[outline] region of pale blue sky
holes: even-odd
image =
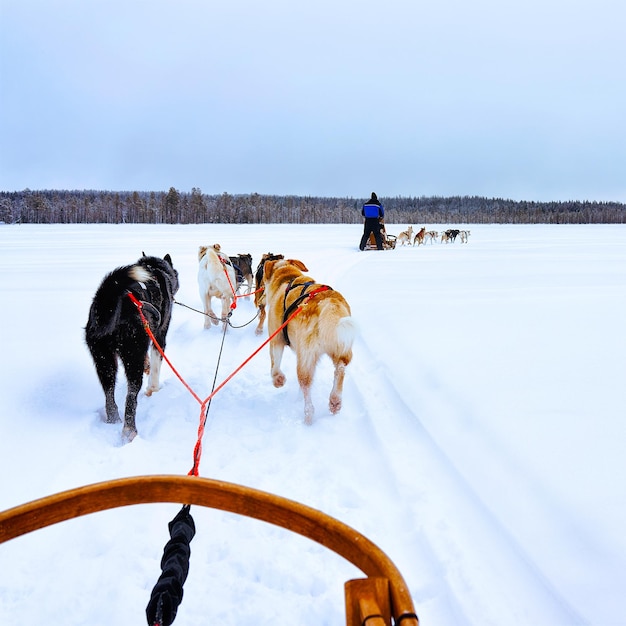
[[[216,1],[210,0],[0,0],[0,190],[47,189],[167,190],[171,185],[184,192],[196,187],[207,193],[257,193],[365,197],[374,189],[380,196],[479,195],[534,200],[626,200],[626,4],[621,0],[436,0],[315,0]]]

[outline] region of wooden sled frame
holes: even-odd
[[[391,249],[395,249],[397,237],[393,235],[389,235],[386,233],[385,224],[383,219],[379,219],[383,244],[383,250]],[[375,237],[373,233],[370,233],[367,242],[365,246],[365,250],[377,250],[377,246]]]
[[[345,524],[313,508],[278,496],[235,484],[192,476],[154,475],[112,480],[70,490],[43,498],[0,512],[0,543],[62,521],[101,511],[129,505],[163,502],[200,505],[249,517],[273,524],[304,536],[330,549],[350,562],[368,577],[345,582],[346,626],[388,626],[393,623],[405,626],[419,626],[408,588],[400,572],[384,552],[364,536]]]

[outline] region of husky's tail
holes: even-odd
[[[111,335],[119,325],[121,319],[125,295],[135,287],[136,289],[138,283],[145,283],[154,279],[152,275],[142,266],[135,265],[116,269],[105,277],[95,295],[90,310],[86,332],[89,337],[96,339]]]
[[[351,351],[353,343],[356,337],[358,331],[357,326],[353,318],[349,316],[340,319],[336,329],[337,343],[345,353]]]

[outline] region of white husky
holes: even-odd
[[[200,246],[198,253],[199,264],[198,273],[198,280],[200,297],[204,307],[205,318],[204,329],[209,328],[212,322],[215,326],[222,320],[224,330],[228,321],[228,314],[235,297],[236,283],[235,271],[229,258],[221,252],[219,243],[212,246]],[[211,300],[214,296],[222,300],[221,317],[216,316],[211,306]]]
[[[402,245],[409,244],[410,246],[411,242],[411,239],[413,231],[412,225],[410,225],[407,230],[402,232],[398,235],[397,242],[398,242]]]

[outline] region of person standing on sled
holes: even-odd
[[[383,242],[381,230],[381,224],[379,220],[384,217],[384,209],[377,197],[376,193],[372,192],[371,197],[363,206],[362,213],[365,219],[364,226],[364,232],[359,245],[360,251],[364,250],[371,232],[374,234],[375,239],[378,250],[383,250]]]

